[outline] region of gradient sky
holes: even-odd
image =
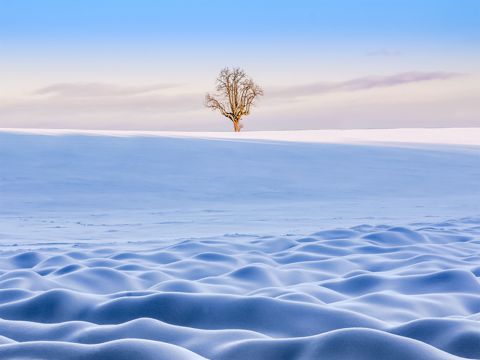
[[[480,126],[480,0],[299,0],[295,1],[141,0],[0,0],[0,127],[186,130],[230,130],[230,122],[202,106],[205,92],[213,90],[215,77],[221,68],[239,66],[265,88],[265,95],[251,115],[245,119],[246,130],[289,129]]]

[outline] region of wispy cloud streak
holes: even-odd
[[[53,84],[43,88],[34,91],[34,95],[44,95],[68,98],[83,98],[106,97],[120,97],[142,95],[173,88],[179,86],[178,84],[158,84],[143,86],[121,86],[112,84],[94,83],[60,83],[58,84]]]
[[[461,76],[457,73],[443,72],[407,72],[398,74],[386,76],[368,76],[340,82],[318,82],[295,86],[280,87],[269,89],[268,94],[275,97],[280,98],[311,96],[341,92],[351,92],[379,88],[383,88],[415,83],[437,80],[447,80]]]

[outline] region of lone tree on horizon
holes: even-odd
[[[263,89],[252,81],[252,79],[247,77],[246,73],[240,68],[234,68],[231,70],[228,68],[223,68],[216,80],[216,88],[217,94],[212,95],[207,93],[205,99],[205,106],[211,109],[220,111],[222,115],[231,120],[233,124],[235,132],[240,132],[243,126],[241,122],[241,117],[250,115],[250,110],[254,103],[256,98],[263,95]]]

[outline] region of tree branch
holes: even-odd
[[[242,116],[249,115],[251,107],[253,106],[256,98],[263,95],[263,89],[254,83],[252,79],[249,79],[244,71],[238,68],[230,69],[224,67],[216,80],[216,85],[217,95],[212,95],[207,93],[205,99],[205,106],[213,110],[218,110],[221,114],[234,122],[236,132],[242,129],[238,125]]]

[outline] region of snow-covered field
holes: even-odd
[[[211,133],[160,133],[11,130],[0,130],[0,359],[407,359],[480,359],[480,129],[401,129],[385,130],[266,132],[233,134]]]

